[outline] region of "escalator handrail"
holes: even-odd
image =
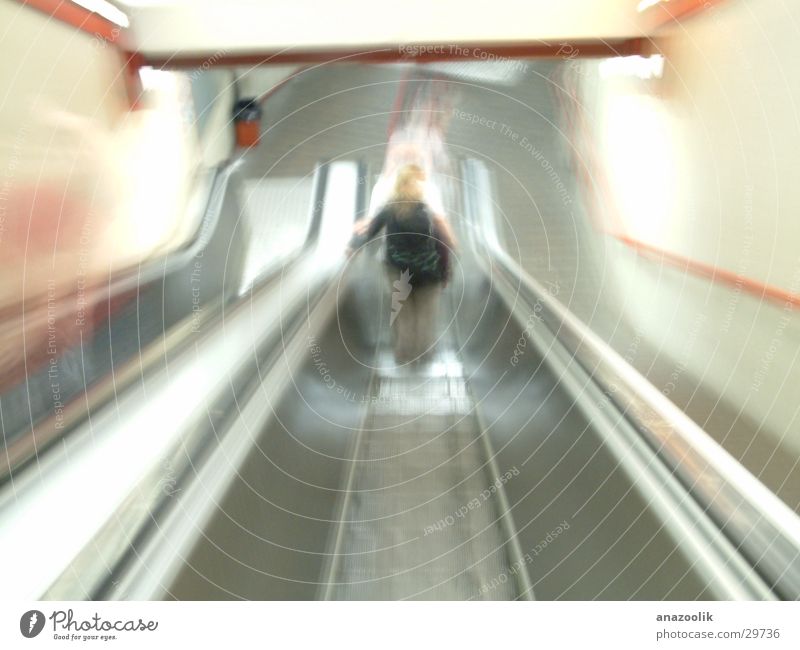
[[[480,219],[478,226],[479,234],[493,265],[513,278],[516,286],[530,297],[531,303],[542,306],[538,315],[559,341],[625,416],[680,481],[779,597],[794,600],[800,598],[800,517],[697,424],[519,265],[503,248],[499,241],[491,198],[494,194],[488,170],[478,161],[470,161],[478,172],[471,174],[470,182],[475,185],[473,197],[481,204],[474,207]]]
[[[64,405],[62,412],[33,422],[28,430],[15,432],[5,448],[6,462],[0,469],[0,486],[7,481],[29,461],[46,450],[54,441],[61,438],[85,421],[87,414],[112,397],[114,391],[127,385],[164,356],[171,352],[187,338],[190,324],[198,325],[198,319],[193,315],[174,327],[165,338],[151,344],[135,358],[112,370],[115,382],[110,381],[110,375],[103,381],[91,386]],[[113,275],[106,286],[87,288],[93,297],[87,298],[87,305],[98,304],[104,296],[109,299],[146,284],[191,261],[206,244],[208,237],[205,233],[212,232],[217,223],[219,210],[214,210],[215,197],[224,193],[229,175],[229,169],[214,170],[208,190],[209,194],[205,204],[205,210],[200,226],[187,246],[162,258],[150,260],[138,268],[126,268]],[[201,313],[200,320],[204,322],[218,309],[212,308]]]
[[[213,329],[221,321],[224,304],[221,299],[210,304],[198,314],[190,314],[160,337],[143,348],[138,355],[114,368],[101,380],[90,386],[64,405],[62,412],[34,422],[30,429],[19,433],[5,446],[6,463],[0,466],[0,488],[27,464],[42,454],[56,441],[62,439],[83,424],[89,416],[130,384],[149,372],[160,363],[176,354],[193,339],[192,333],[205,328]],[[231,176],[235,171],[235,165],[225,163],[215,172],[201,225],[191,243],[186,247],[161,259],[150,261],[146,268],[137,273],[128,270],[109,285],[105,295],[113,296],[144,285],[187,265],[206,247],[216,228]],[[309,230],[301,247],[256,278],[252,287],[254,291],[277,279],[317,242],[321,214],[322,196],[325,190],[328,164],[321,161],[315,168],[312,184],[312,201]]]
[[[318,287],[326,284],[344,261],[344,247],[338,256],[318,254],[321,247],[330,247],[330,238],[320,237],[336,215],[321,207],[324,213],[307,236],[320,245],[305,249],[289,267],[276,271],[279,282],[264,282],[221,316],[193,337],[192,345],[162,367],[115,396],[114,404],[91,417],[57,448],[61,453],[45,454],[41,461],[6,486],[0,498],[0,549],[18,569],[3,577],[0,592],[7,597],[76,599],[101,595],[110,567],[125,563],[133,542],[153,526],[156,513],[175,502],[161,488],[164,457],[179,458],[195,471],[203,459],[208,435],[221,438],[237,417],[236,389],[266,371],[263,351],[281,347],[289,321],[309,310]],[[229,404],[229,412],[216,415],[218,405]],[[66,531],[58,537],[51,534],[62,525]],[[67,503],[70,517],[58,506]],[[266,364],[273,364],[278,360],[271,354]]]

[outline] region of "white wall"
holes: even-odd
[[[230,157],[234,147],[234,133],[232,113],[236,98],[235,73],[221,68],[206,71],[200,70],[189,72],[194,100],[195,122],[198,132],[203,167],[214,168]]]
[[[8,26],[0,42],[3,59],[14,64],[0,68],[4,92],[0,110],[0,170],[4,183],[4,233],[0,266],[20,269],[23,254],[29,273],[28,296],[41,293],[49,280],[66,283],[77,267],[89,277],[134,263],[157,250],[175,248],[184,242],[174,240],[198,160],[192,126],[184,108],[190,100],[188,83],[172,78],[162,79],[146,98],[142,109],[132,111],[125,89],[121,58],[113,45],[9,0],[0,0],[0,23]],[[0,281],[0,302],[13,299],[20,289]]]
[[[609,191],[602,199],[609,218],[615,212],[622,224],[606,219],[608,229],[677,255],[795,293],[800,291],[800,57],[796,45],[800,5],[772,0],[753,2],[730,0],[691,18],[670,34],[666,44],[667,65],[662,81],[641,82],[600,76],[598,63],[584,65],[583,89],[601,165],[608,171]],[[684,269],[640,256],[632,249],[609,236],[608,254],[629,322],[679,371],[680,382],[691,376],[753,421],[777,445],[800,455],[800,435],[797,388],[800,383],[800,311]]]
[[[185,220],[185,210],[195,175],[203,164],[194,130],[189,82],[185,75],[156,75],[140,109],[133,111],[125,88],[122,58],[114,45],[12,0],[0,0],[0,61],[0,192],[0,310],[8,310],[0,337],[0,367],[7,376],[28,358],[47,353],[46,339],[57,325],[61,348],[76,340],[80,327],[90,327],[91,318],[81,318],[93,287],[106,285],[110,273],[183,246],[197,226]],[[209,153],[210,163],[220,159],[220,154]]]
[[[800,291],[797,242],[800,237],[800,194],[797,184],[800,172],[800,53],[795,46],[800,22],[800,4],[766,0],[753,3],[731,0],[698,15],[667,36],[665,78],[653,88],[660,96],[648,96],[611,79],[602,84],[600,120],[605,139],[604,148],[610,169],[620,171],[616,178],[627,235],[703,262],[742,273],[758,281]],[[645,187],[640,200],[625,210],[624,200],[633,196],[637,188],[628,187],[637,169],[653,187]]]
[[[268,66],[259,66],[241,67],[236,69],[238,91],[241,97],[245,98],[261,96],[302,68],[298,65],[272,65]]]

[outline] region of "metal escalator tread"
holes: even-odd
[[[436,354],[432,360],[419,366],[376,371],[371,402],[356,455],[352,492],[342,518],[338,563],[333,575],[330,597],[335,600],[377,600],[422,599],[426,600],[513,599],[515,595],[495,497],[480,497],[492,482],[486,470],[478,423],[458,358],[451,348]],[[391,366],[387,357],[380,366]],[[464,513],[471,501],[474,507]]]

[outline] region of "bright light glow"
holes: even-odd
[[[193,156],[195,143],[191,130],[192,118],[186,114],[186,103],[189,90],[188,81],[182,74],[146,68],[139,71],[143,87],[148,93],[147,110],[136,111],[137,129],[125,136],[126,162],[129,170],[125,182],[127,201],[121,202],[129,210],[127,219],[120,220],[113,231],[109,230],[109,237],[119,256],[133,259],[151,254],[177,237],[189,186],[189,181],[196,162]]]
[[[168,6],[185,5],[198,2],[195,0],[116,0],[121,4],[130,7],[155,7],[159,6],[163,7]]]
[[[122,27],[127,28],[130,24],[127,15],[115,6],[105,0],[72,0],[77,4],[88,10],[93,12]]]
[[[444,358],[441,358],[430,364],[428,370],[424,373],[426,377],[442,378],[446,377],[453,378],[463,378],[464,373],[462,364],[456,360]]]
[[[661,2],[667,2],[670,0],[641,0],[637,6],[637,11],[641,13],[647,9],[660,3]]]
[[[636,55],[625,57],[616,57],[602,61],[599,66],[600,75],[604,78],[619,76],[637,77],[644,80],[654,78],[659,78],[663,77],[664,61],[663,55],[653,55],[646,57]]]
[[[356,163],[341,161],[333,163],[329,166],[322,218],[320,228],[316,258],[322,265],[329,264],[334,264],[341,259],[352,235],[352,225],[354,216],[356,212],[356,190],[358,183],[358,169]]]
[[[663,242],[668,240],[670,219],[679,198],[676,173],[678,156],[675,143],[675,135],[669,114],[656,98],[634,94],[614,97],[610,102],[604,119],[608,171],[615,197],[628,232],[638,240]]]
[[[147,91],[152,90],[159,90],[163,91],[173,89],[175,84],[176,74],[177,73],[156,69],[149,66],[145,66],[138,69],[143,90]]]

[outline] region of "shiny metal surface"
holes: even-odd
[[[599,386],[593,402],[604,407],[614,404],[635,427],[638,437],[647,442],[691,497],[683,498],[688,509],[693,498],[731,542],[727,544],[720,539],[717,550],[727,569],[738,575],[745,589],[752,589],[762,597],[771,589],[784,598],[797,599],[800,591],[800,518],[698,426],[553,297],[548,289],[522,273],[512,260],[497,246],[495,237],[489,235],[483,240],[490,265],[508,282],[510,295],[527,303],[530,309],[537,308],[531,315],[532,323],[553,332],[566,351],[570,363],[579,364],[587,373],[585,381]],[[470,186],[475,193],[484,197],[492,195],[486,168],[475,162]],[[489,233],[494,227],[492,205],[484,200],[479,210],[483,218],[481,229]],[[764,580],[749,580],[750,562]],[[735,557],[739,552],[747,556],[747,569],[740,558]],[[698,552],[703,552],[706,541],[697,544]],[[690,540],[691,534],[687,529],[686,538]],[[701,527],[696,521],[691,528]]]
[[[135,385],[132,381],[113,407],[66,443],[71,465],[50,454],[40,467],[50,482],[40,486],[30,474],[0,522],[5,540],[34,537],[38,545],[25,552],[43,557],[34,580],[27,576],[31,597],[70,598],[279,599],[674,599],[773,598],[776,594],[726,536],[637,431],[627,405],[604,397],[582,355],[568,346],[575,337],[542,313],[553,301],[517,267],[500,263],[491,213],[492,189],[479,186],[470,160],[437,177],[462,241],[453,282],[444,295],[441,338],[435,356],[425,365],[397,368],[389,352],[390,301],[376,248],[347,262],[342,253],[352,219],[366,204],[364,181],[373,177],[356,155],[374,162],[382,148],[385,123],[369,112],[366,131],[340,118],[353,108],[345,96],[353,92],[363,105],[380,92],[393,94],[381,71],[366,84],[350,69],[326,79],[336,112],[313,100],[303,104],[314,118],[268,134],[271,145],[240,159],[234,184],[220,198],[220,236],[213,242],[212,287],[217,297],[234,295],[264,268],[244,265],[247,240],[258,229],[261,246],[281,227],[257,222],[284,183],[258,181],[266,168],[303,179],[320,151],[349,151],[324,183],[314,182],[312,210],[303,217],[310,235],[292,263],[205,323],[207,327]],[[64,495],[81,505],[75,529],[58,544],[33,532]],[[191,268],[164,280],[165,311],[184,316],[191,307]],[[265,193],[251,207],[240,232],[238,222],[249,183]],[[99,500],[77,475],[105,477]],[[229,240],[240,254],[229,267],[226,258]],[[319,130],[320,140],[299,139],[306,129]],[[298,110],[289,104],[275,126]]]
[[[699,525],[689,537],[674,480],[621,450],[603,418],[590,419],[567,381],[568,366],[559,370],[532,341],[514,364],[509,361],[527,325],[466,251],[458,256],[464,278],[448,289],[443,323],[453,317],[433,363],[424,369],[395,369],[388,354],[388,296],[374,255],[362,255],[341,285],[336,318],[311,338],[304,369],[298,372],[207,525],[162,595],[177,598],[306,598],[355,599],[414,598],[667,599],[769,597],[769,593],[751,573],[741,582],[711,557],[696,553],[695,538],[707,534],[708,543],[719,543],[719,533]],[[503,500],[491,498],[469,511],[469,505],[493,480],[479,437],[484,430],[497,472],[511,474],[502,484]],[[669,505],[652,499],[656,488]],[[730,563],[740,561],[728,544]]]
[[[510,599],[516,597],[515,579],[510,579],[510,563],[499,521],[496,492],[504,484],[499,477],[490,477],[479,438],[481,434],[452,336],[441,339],[435,356],[420,364],[392,367],[393,357],[385,348],[378,358],[380,368],[373,378],[370,391],[370,407],[360,434],[333,554],[334,558],[325,597],[333,600],[462,599]]]
[[[2,585],[10,591],[24,587],[32,597],[67,598],[99,598],[118,588],[119,576],[136,571],[129,566],[158,530],[157,521],[168,518],[177,505],[178,483],[189,480],[214,450],[223,433],[235,425],[247,424],[236,405],[269,379],[271,390],[279,391],[284,379],[275,369],[282,336],[293,334],[304,321],[312,322],[312,310],[320,311],[321,294],[342,262],[315,255],[319,228],[332,227],[317,219],[307,238],[309,250],[233,305],[208,314],[180,332],[183,338],[161,353],[174,356],[155,360],[146,377],[118,396],[112,408],[104,408],[68,436],[60,452],[70,460],[66,464],[59,453],[43,454],[37,464],[38,473],[29,471],[14,479],[13,489],[2,492],[3,511],[1,545],[17,546],[21,537],[37,540],[26,551],[40,557],[34,573],[19,571]],[[211,234],[202,259],[210,264],[225,262],[212,249],[225,250],[225,237],[236,224],[238,212],[223,207],[234,205],[229,192],[223,198],[222,228]],[[321,205],[328,201],[341,207],[333,220],[352,219],[356,203],[355,182],[342,186],[320,185]],[[57,539],[41,534],[42,525],[59,526],[69,521],[68,532]],[[240,275],[219,273],[221,284],[239,289]],[[54,505],[65,501],[79,505],[78,509],[60,510]],[[123,466],[108,462],[108,458],[126,458]],[[336,163],[337,171],[356,167],[352,164]],[[102,484],[103,491],[98,495],[95,482]],[[321,210],[310,206],[316,218]],[[285,349],[284,359],[292,358]]]

